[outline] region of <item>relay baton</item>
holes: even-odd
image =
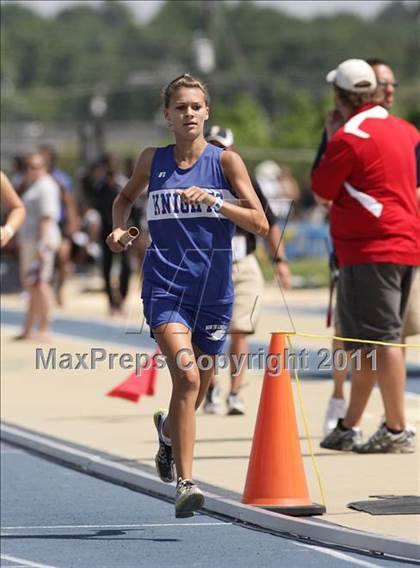
[[[122,235],[118,241],[123,247],[127,247],[128,246],[139,236],[140,232],[138,228],[133,226],[132,226]]]

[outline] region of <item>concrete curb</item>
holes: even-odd
[[[206,491],[205,511],[216,514],[285,536],[301,539],[309,539],[316,542],[345,547],[349,549],[410,560],[420,560],[420,545],[410,541],[383,536],[330,524],[318,519],[295,518],[248,506]],[[44,435],[9,424],[1,423],[1,436],[2,440],[79,469],[83,472],[117,483],[129,486],[140,491],[171,501],[174,496],[174,486],[163,483],[154,476],[135,467],[125,465],[104,457],[88,448],[82,450]]]

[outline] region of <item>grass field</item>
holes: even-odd
[[[328,286],[329,282],[329,278],[328,259],[316,257],[302,257],[302,258],[291,260],[289,263],[295,287],[319,287]],[[271,281],[273,277],[273,266],[264,248],[260,247],[255,252],[262,269],[264,277],[266,281]]]

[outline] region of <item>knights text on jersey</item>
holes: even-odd
[[[150,173],[147,213],[148,224],[152,242],[146,253],[144,265],[144,278],[142,298],[149,299],[176,297],[184,304],[195,305],[215,305],[233,302],[233,289],[231,277],[232,254],[231,241],[234,231],[234,223],[204,204],[191,205],[183,202],[177,192],[193,186],[199,187],[216,196],[221,196],[225,200],[234,201],[235,197],[223,173],[220,158],[223,150],[208,143],[202,154],[191,168],[182,169],[177,166],[173,155],[174,145],[156,149]]]

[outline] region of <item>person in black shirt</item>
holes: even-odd
[[[254,333],[259,314],[264,286],[262,271],[254,254],[257,245],[256,236],[238,227],[232,240],[233,260],[232,274],[235,294],[232,318],[230,328],[231,383],[230,390],[227,400],[227,411],[229,415],[241,415],[245,413],[244,404],[239,394],[245,371],[245,365],[239,365],[232,363],[232,356],[236,356],[235,362],[248,353],[247,336]],[[281,241],[282,232],[278,224],[278,220],[271,209],[268,202],[256,180],[251,178],[255,191],[261,202],[270,226],[266,241],[280,283],[286,289],[290,288],[291,273],[284,252],[284,247]],[[207,133],[206,140],[210,143],[234,152],[234,138],[231,130],[214,125]],[[214,379],[209,388],[204,405],[204,412],[211,414],[217,414],[221,412],[221,401],[219,388]]]
[[[106,238],[112,231],[113,226],[112,217],[112,209],[113,203],[123,185],[122,178],[112,166],[109,166],[103,179],[97,183],[95,195],[96,199],[95,208],[99,212],[101,219],[101,231],[102,261],[103,275],[105,283],[105,288],[109,303],[110,315],[117,315],[124,312],[124,303],[127,295],[131,273],[129,250],[126,250],[119,255],[112,252],[106,244]],[[112,286],[111,275],[112,267],[115,260],[120,261],[117,290]]]

